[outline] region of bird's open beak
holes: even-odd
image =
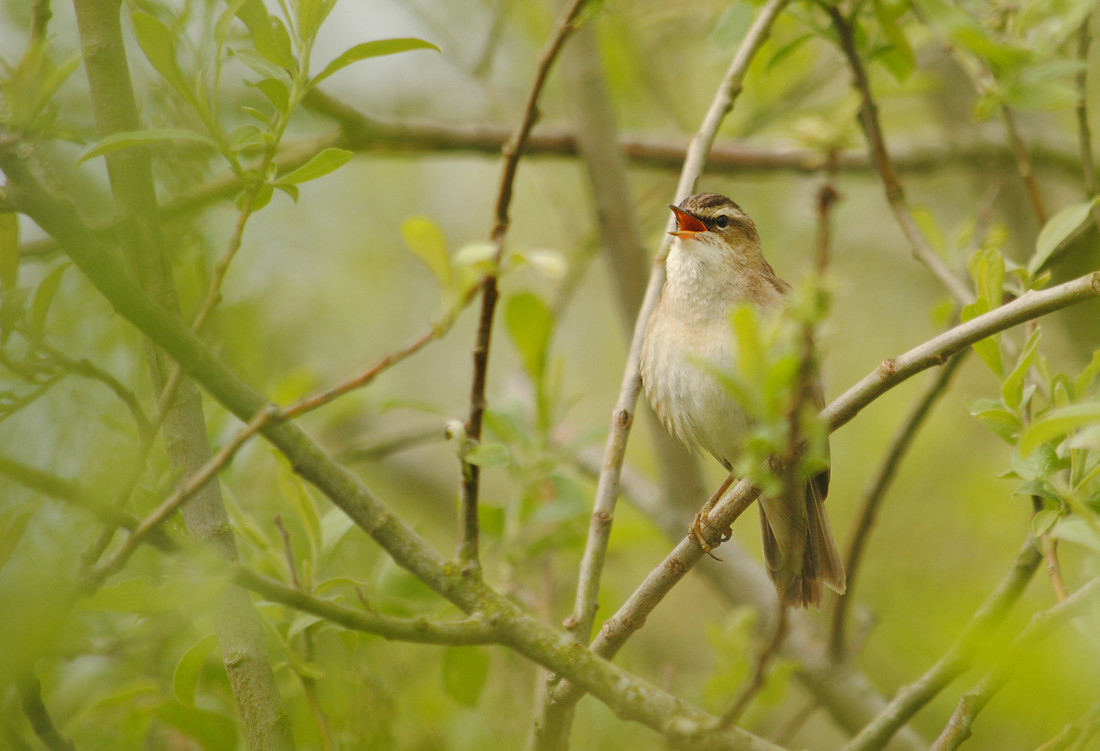
[[[688,240],[692,239],[699,233],[707,231],[707,227],[698,219],[687,213],[675,205],[668,205],[675,215],[677,222],[677,230],[669,233],[669,234],[682,239]]]

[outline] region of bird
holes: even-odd
[[[712,454],[731,474],[695,519],[691,529],[692,536],[708,554],[712,547],[703,533],[707,513],[733,481],[733,471],[752,425],[752,418],[715,376],[715,369],[729,371],[737,354],[729,317],[736,307],[749,303],[759,314],[773,314],[782,308],[791,285],[779,278],[764,256],[758,229],[745,211],[727,196],[700,192],[670,207],[678,223],[665,260],[666,278],[647,322],[638,366],[645,392],[659,419],[673,436],[690,448]],[[845,572],[824,507],[830,476],[828,467],[806,481],[804,493],[786,493],[781,497],[761,497],[758,502],[766,566],[782,605],[821,608],[822,583],[842,595],[846,587]],[[813,398],[819,408],[824,405],[820,377],[813,373]],[[728,540],[730,532],[724,531],[720,539]]]

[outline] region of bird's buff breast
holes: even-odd
[[[664,319],[665,325],[649,327],[643,347],[641,363],[641,374],[647,395],[659,417],[673,435],[691,448],[706,450],[728,467],[733,464],[740,450],[748,425],[747,416],[719,380],[715,371],[728,371],[733,365],[732,334],[723,316],[717,324]]]

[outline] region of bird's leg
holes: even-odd
[[[706,517],[733,483],[734,478],[731,473],[707,501],[695,517],[690,528],[690,536],[708,555],[713,548],[730,539],[732,533],[731,529],[721,530],[716,530],[707,523]],[[718,540],[712,544],[713,533],[717,533]]]

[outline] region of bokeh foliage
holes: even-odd
[[[601,449],[630,341],[613,303],[617,272],[602,262],[593,199],[575,156],[550,158],[536,146],[521,164],[506,251],[497,266],[489,244],[499,147],[455,147],[461,125],[512,127],[557,8],[551,3],[487,0],[393,2],[129,0],[122,11],[144,130],[97,138],[72,7],[54,0],[46,34],[33,4],[12,0],[1,6],[3,137],[20,143],[46,183],[110,239],[111,201],[103,154],[136,147],[150,149],[185,321],[203,316],[202,336],[234,371],[281,406],[336,384],[427,332],[429,344],[370,382],[298,421],[362,477],[389,507],[443,553],[453,550],[459,457],[482,468],[481,530],[486,581],[550,623],[568,615],[595,485],[587,457]],[[176,517],[163,530],[174,551],[147,544],[93,595],[71,595],[82,574],[126,535],[102,536],[120,517],[142,518],[175,489],[139,336],[25,216],[0,213],[0,672],[0,745],[24,749],[38,743],[17,697],[16,678],[33,669],[54,722],[79,748],[240,748],[245,742],[228,680],[218,659],[210,606],[227,582],[223,564],[189,545]],[[1098,90],[1086,40],[1096,1],[963,2],[871,0],[845,5],[918,226],[944,263],[971,282],[976,298],[958,314],[965,321],[1017,296],[1097,268],[1096,183],[1078,149],[1080,104],[1094,117]],[[1100,574],[1100,426],[1097,305],[1091,303],[981,342],[911,449],[877,521],[853,596],[854,662],[887,697],[942,654],[1030,534],[1060,563],[1063,587],[1072,592]],[[754,217],[779,274],[812,289],[816,189],[828,178],[839,188],[826,276],[831,310],[810,312],[830,399],[889,357],[932,337],[953,320],[957,305],[912,258],[867,161],[850,74],[821,4],[795,1],[782,13],[719,139],[767,155],[802,154],[801,167],[753,158],[705,173],[701,188],[731,195]],[[517,748],[528,733],[538,671],[512,651],[480,645],[430,646],[387,641],[272,602],[258,601],[269,654],[300,748]],[[459,613],[380,551],[267,444],[254,439],[219,474],[242,562],[253,570],[354,607],[430,621]],[[753,2],[605,1],[589,9],[612,105],[623,132],[682,148],[758,8]],[[749,674],[762,614],[689,576],[617,660],[627,669],[718,713]],[[974,749],[1035,748],[1070,722],[1096,723],[1096,616],[1080,619],[1035,650],[975,725]],[[863,488],[921,387],[897,388],[832,437],[833,484],[828,507],[843,548],[858,512]],[[610,615],[670,547],[649,517],[621,505],[613,529],[599,615]],[[484,273],[500,273],[503,298],[490,363],[486,432],[479,444],[464,442],[476,284]],[[985,636],[976,666],[912,722],[924,738],[937,736],[961,693],[984,673],[1031,615],[1056,603],[1058,589],[1041,570],[1000,629]],[[742,722],[758,735],[778,737],[808,701],[792,660],[778,659]],[[629,176],[644,237],[657,248],[676,171],[639,150]],[[579,707],[572,740],[576,748],[656,747],[661,740],[588,698]],[[771,366],[786,375],[751,383],[771,421],[781,421],[798,357],[782,350]],[[535,132],[574,128],[575,95],[555,72]],[[788,745],[839,749],[848,736],[818,710]],[[658,480],[651,424],[639,418],[627,464]],[[334,133],[332,97],[369,115],[377,134]],[[212,447],[225,445],[240,423],[210,398],[204,404]],[[758,556],[757,526],[744,519],[734,537]],[[749,342],[760,330],[743,319],[736,335]],[[392,123],[408,125],[406,139],[381,134]],[[705,464],[707,485],[718,486],[720,468]]]

